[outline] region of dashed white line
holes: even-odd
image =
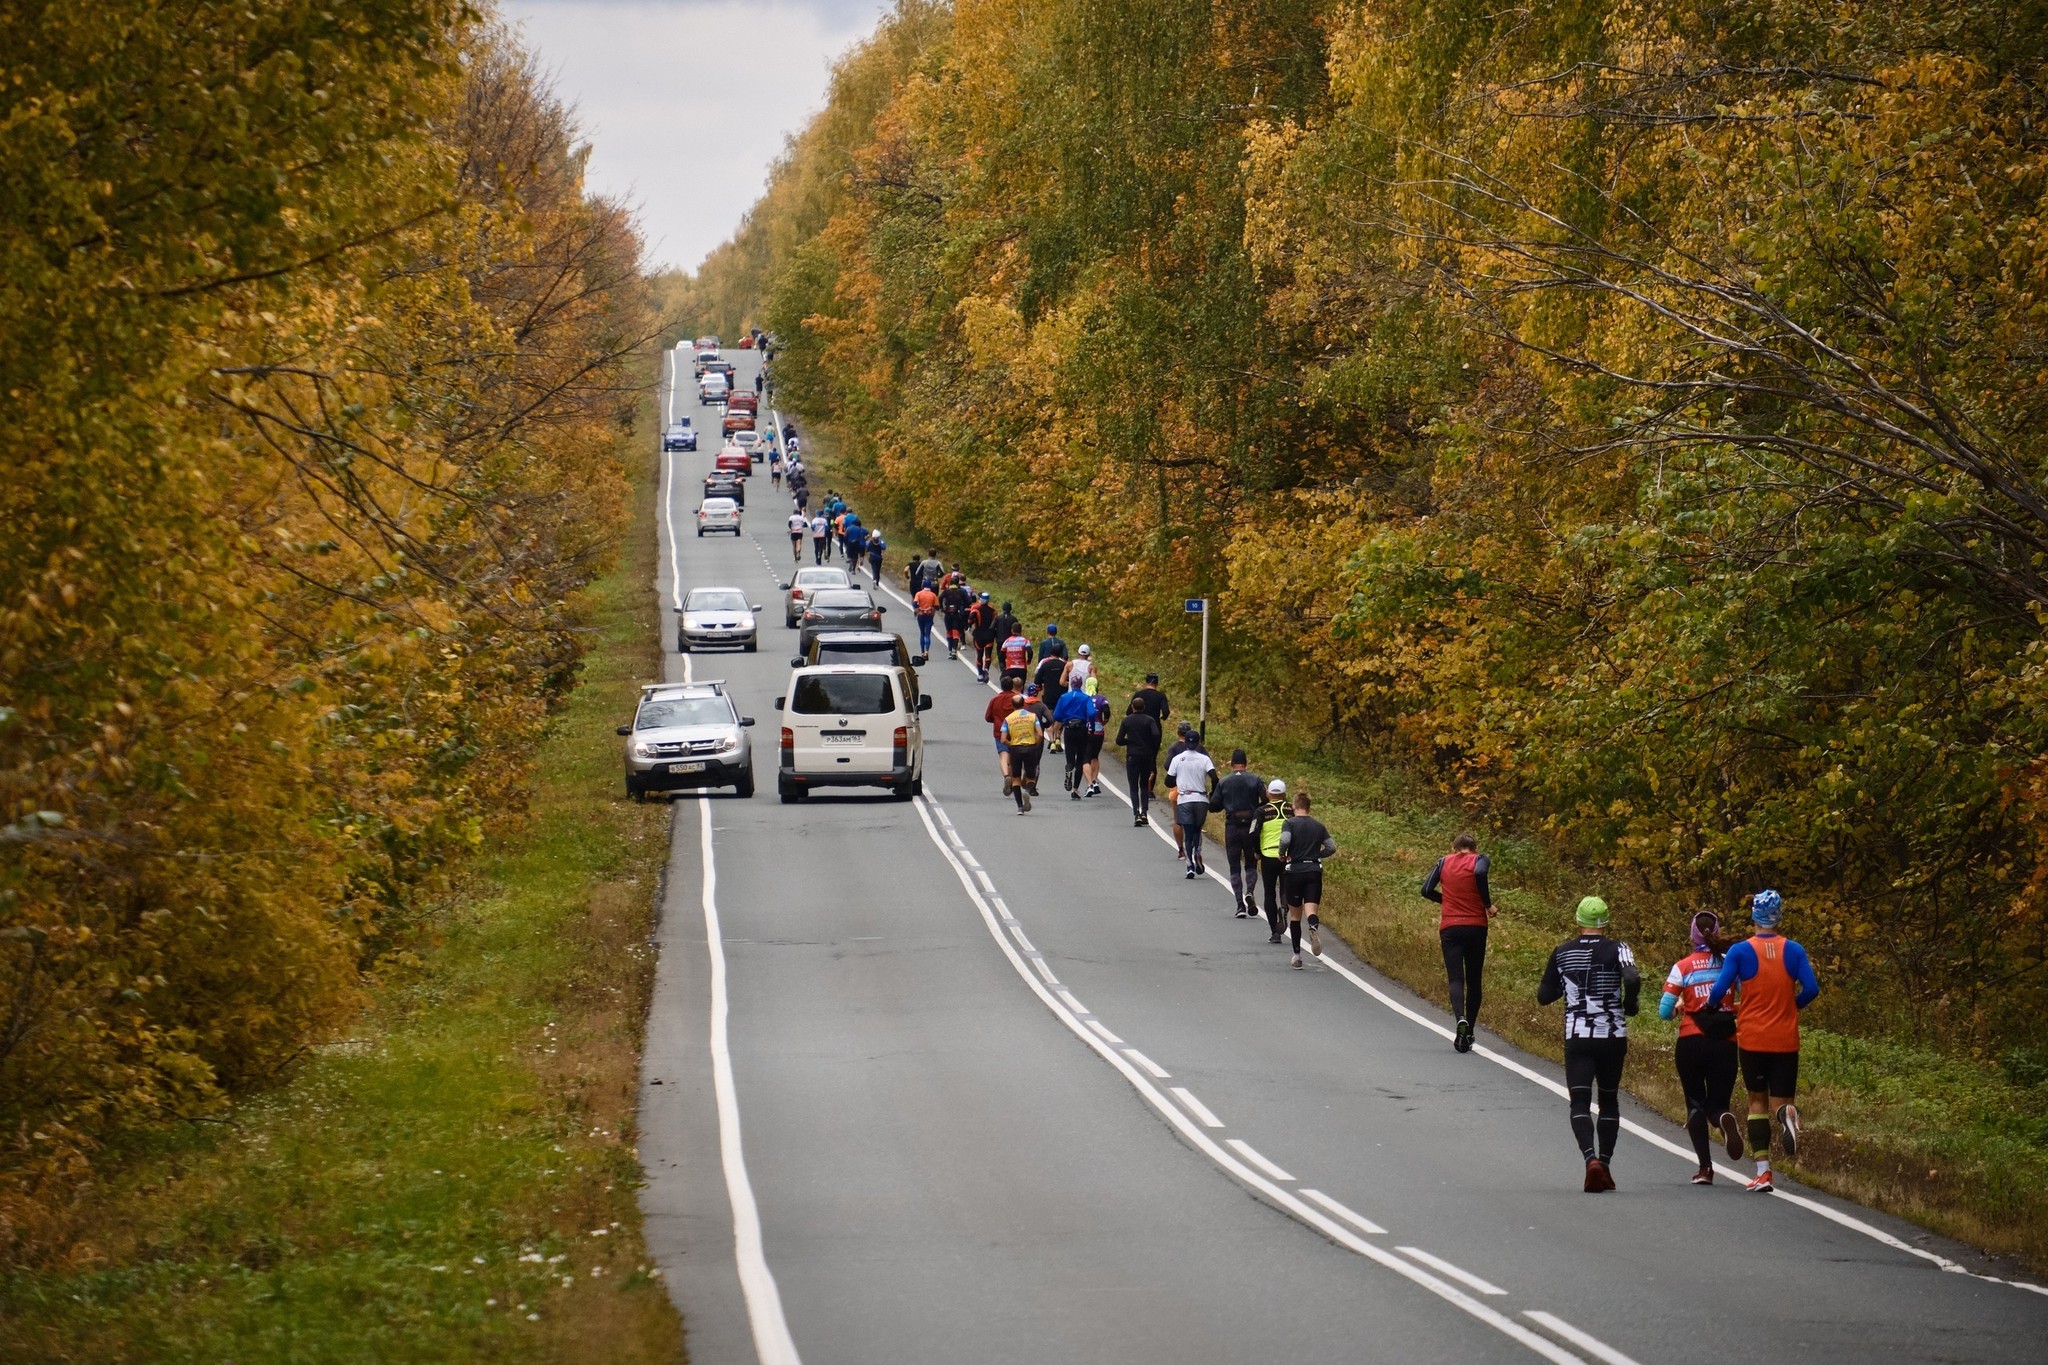
[[[1292,1182],[1294,1177],[1241,1139],[1231,1138],[1225,1142],[1243,1157],[1275,1180]]]
[[[1178,1100],[1207,1128],[1217,1129],[1225,1126],[1221,1120],[1211,1111],[1187,1088],[1177,1086],[1170,1088],[1170,1093]]]
[[[1124,1041],[1094,1018],[1091,1017],[1083,1021],[1106,1041],[1115,1046],[1121,1046]]]
[[[1507,1291],[1456,1265],[1419,1248],[1411,1246],[1397,1246],[1398,1251],[1442,1274],[1458,1280],[1480,1293],[1492,1296],[1504,1296]]]
[[[1302,1196],[1314,1201],[1337,1216],[1345,1220],[1367,1234],[1376,1235],[1386,1235],[1386,1229],[1359,1214],[1345,1205],[1316,1189],[1301,1189]]]
[[[1639,1365],[1633,1358],[1615,1349],[1548,1312],[1528,1310],[1523,1315],[1538,1323],[1564,1340],[1569,1342],[1609,1365]]]
[[[1170,1073],[1137,1049],[1125,1046],[1124,1054],[1146,1070],[1156,1079],[1170,1079]]]

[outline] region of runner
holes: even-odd
[[[1033,678],[1042,695],[1062,699],[1067,691],[1066,679],[1068,662],[1063,653],[1046,653],[1043,646],[1054,642],[1054,637],[1049,636],[1047,641],[1041,642],[1040,654]],[[1066,737],[1063,731],[1056,729],[1050,737],[1050,750],[1056,752],[1063,751]]]
[[[968,627],[975,650],[975,662],[979,681],[987,683],[996,644],[996,613],[987,592],[981,592],[970,606],[968,614]]]
[[[1183,720],[1177,724],[1175,742],[1167,749],[1160,769],[1168,774],[1167,794],[1170,805],[1174,802],[1175,795],[1171,779],[1172,764],[1181,754],[1196,743],[1196,734],[1193,726]],[[1189,855],[1184,845],[1183,831],[1177,820],[1173,825],[1175,860],[1185,862]],[[1134,695],[1134,700],[1143,695],[1142,689]]]
[[[1003,671],[1003,686],[1008,687],[1022,687],[1028,670],[1031,648],[1029,640],[1019,627],[998,645]]]
[[[1158,721],[1142,708],[1135,697],[1129,704],[1114,741],[1125,753],[1126,777],[1133,809],[1135,826],[1146,826],[1157,773],[1158,752],[1162,736]]]
[[[1265,781],[1249,769],[1246,751],[1234,748],[1230,758],[1231,772],[1215,786],[1214,805],[1224,818],[1224,841],[1236,919],[1255,917],[1258,868],[1258,847],[1254,826],[1260,808],[1265,802]]]
[[[1741,1067],[1748,1096],[1748,1144],[1756,1161],[1756,1176],[1745,1188],[1754,1193],[1773,1192],[1769,1155],[1772,1115],[1778,1119],[1780,1147],[1786,1156],[1796,1156],[1801,1121],[1795,1102],[1800,1043],[1798,1015],[1819,993],[1819,984],[1803,946],[1776,933],[1782,914],[1782,899],[1774,889],[1753,896],[1749,914],[1757,932],[1731,948],[1706,1000],[1706,1008],[1718,1008],[1732,988],[1741,988],[1736,1013]]]
[[[1280,888],[1285,863],[1280,851],[1280,837],[1291,808],[1286,801],[1286,784],[1281,779],[1274,779],[1266,785],[1267,801],[1259,810],[1255,827],[1264,892],[1265,917],[1270,931],[1269,944],[1282,943],[1280,926],[1282,911]]]
[[[1456,1023],[1454,1050],[1460,1053],[1470,1052],[1481,1002],[1489,922],[1496,914],[1490,894],[1488,857],[1478,852],[1476,835],[1463,832],[1454,838],[1452,852],[1440,858],[1421,886],[1421,896],[1441,905],[1439,937],[1448,980],[1449,1004]]]
[[[1027,685],[1024,689],[1024,699],[1018,710],[1031,714],[1035,719],[1041,747],[1027,755],[1025,770],[1018,772],[1013,762],[1013,772],[1017,780],[1023,784],[1030,797],[1037,798],[1044,736],[1052,725],[1051,711],[1044,703],[1036,685]]]
[[[1084,643],[1078,647],[1075,658],[1070,662],[1067,673],[1068,686],[1072,686],[1076,680],[1095,676],[1096,668],[1092,658],[1092,647]]]
[[[830,532],[828,518],[822,509],[811,518],[810,527],[814,553],[814,564],[821,565],[826,564],[830,554]]]
[[[770,449],[769,464],[772,485],[777,489],[781,489],[783,478],[783,471],[781,455],[779,450]]]
[[[1043,751],[1041,726],[1038,717],[1039,708],[1031,705],[1027,696],[1026,701],[1010,711],[999,727],[999,736],[1006,747],[1010,765],[1009,792],[1014,797],[1019,815],[1030,812],[1037,782],[1039,763]]]
[[[1186,866],[1185,879],[1193,880],[1205,872],[1202,845],[1202,831],[1209,808],[1210,787],[1215,777],[1215,764],[1196,739],[1169,762],[1167,769],[1170,790],[1175,803],[1174,814],[1175,824],[1180,831]]]
[[[1680,1018],[1679,1030],[1674,1049],[1674,1060],[1687,1106],[1686,1127],[1700,1164],[1690,1183],[1709,1186],[1715,1180],[1709,1143],[1712,1127],[1718,1126],[1732,1160],[1744,1155],[1743,1127],[1729,1109],[1738,1067],[1735,1014],[1723,1008],[1707,1009],[1709,992],[1725,963],[1719,917],[1710,910],[1693,915],[1690,925],[1691,952],[1671,966],[1658,1010],[1662,1019]]]
[[[1064,734],[1064,786],[1071,800],[1081,800],[1087,749],[1087,730],[1093,715],[1093,701],[1081,683],[1077,682],[1059,696],[1053,715],[1055,726]]]
[[[850,580],[857,580],[859,569],[865,554],[869,532],[861,522],[857,513],[850,511],[842,515],[840,545],[844,554]]]
[[[1013,612],[1011,602],[1005,601],[994,621],[995,631],[994,636],[999,648],[1011,635],[1023,633],[1021,624]]]
[[[928,586],[918,586],[913,597],[913,606],[919,634],[919,652],[928,656],[930,652],[934,620],[939,604],[939,595]]]
[[[1167,698],[1159,686],[1159,675],[1155,672],[1147,672],[1143,683],[1134,694],[1134,700],[1138,700],[1144,710],[1160,723],[1163,730],[1171,715],[1171,709]]]
[[[809,521],[800,508],[793,508],[787,524],[792,547],[793,563],[800,563],[802,544],[810,525]]]
[[[1002,790],[1006,796],[1011,794],[1010,775],[1011,771],[1007,748],[1003,736],[1002,726],[1007,717],[1021,705],[1024,699],[1021,690],[1006,685],[986,706],[984,719],[992,726],[999,766],[1003,777]]]
[[[882,567],[887,545],[882,533],[878,529],[869,534],[866,545],[866,549],[872,580],[878,588],[881,583]]]
[[[940,594],[940,603],[944,616],[949,660],[958,657],[962,637],[968,626],[967,616],[974,599],[963,574],[954,572]]]
[[[1608,937],[1609,909],[1603,899],[1590,895],[1581,899],[1576,914],[1580,935],[1553,951],[1537,989],[1537,1002],[1544,1006],[1563,998],[1565,1005],[1565,1070],[1571,1125],[1585,1160],[1584,1191],[1601,1192],[1616,1189],[1610,1168],[1620,1126],[1619,1087],[1627,1050],[1627,1017],[1637,1013],[1640,981],[1633,954],[1626,943]],[[1597,1124],[1591,1114],[1596,1089],[1599,1109]]]
[[[1311,954],[1321,957],[1319,907],[1322,894],[1322,861],[1336,853],[1336,845],[1326,826],[1310,814],[1313,805],[1308,791],[1296,792],[1292,803],[1293,815],[1283,823],[1278,843],[1283,860],[1283,894],[1288,910],[1292,955],[1290,967],[1302,969],[1300,952],[1305,925]]]
[[[1091,709],[1087,734],[1087,755],[1083,770],[1087,785],[1084,796],[1090,798],[1100,795],[1101,753],[1105,742],[1110,706],[1108,699],[1100,694],[1098,675],[1091,674],[1082,681],[1083,690],[1089,695]]]

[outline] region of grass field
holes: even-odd
[[[2048,1274],[2048,1076],[2020,1084],[1999,1066],[1826,1030],[1825,995],[1802,1040],[1801,1104],[1808,1134],[1799,1159],[1773,1163],[1804,1181],[2028,1264],[2036,1275]],[[1363,958],[1435,1003],[1446,999],[1435,906],[1418,895],[1422,878],[1467,821],[1452,802],[1379,755],[1300,723],[1279,698],[1246,695],[1224,674],[1211,674],[1209,747],[1221,764],[1233,745],[1245,746],[1258,773],[1309,788],[1343,852],[1327,866],[1324,920]],[[1670,958],[1683,948],[1682,924],[1649,923],[1597,873],[1561,865],[1523,831],[1479,828],[1502,914],[1490,933],[1483,1027],[1538,1055],[1562,1061],[1559,1009],[1536,1007],[1534,989],[1550,950],[1573,932],[1570,906],[1593,891],[1614,902],[1616,931],[1631,940],[1643,959],[1645,1012],[1633,1025],[1626,1084],[1632,1093],[1668,1116],[1683,1120],[1683,1102],[1670,1058],[1677,1025],[1655,1018],[1655,1000]],[[1138,643],[1100,604],[1051,597],[1027,584],[980,572],[969,550],[949,550],[985,589],[1012,600],[1035,638],[1050,617],[1072,643],[1090,642],[1114,700],[1125,697],[1146,671],[1159,671],[1178,718],[1195,716],[1198,630],[1180,621]],[[834,467],[830,432],[806,428],[807,457],[819,472],[812,485],[850,487],[855,480]],[[900,513],[890,517],[893,574],[927,543]],[[1561,1106],[1554,1139],[1564,1166],[1576,1161]],[[1790,907],[1786,931],[1797,937],[1797,905]]]
[[[680,1323],[640,1243],[633,1128],[639,1046],[654,958],[647,938],[667,842],[667,810],[623,800],[613,726],[629,712],[640,681],[659,675],[653,578],[652,462],[638,459],[633,535],[617,567],[585,594],[583,617],[594,633],[583,681],[540,748],[529,810],[491,840],[464,893],[430,918],[413,974],[384,988],[352,1034],[315,1050],[278,1089],[242,1105],[226,1123],[182,1127],[123,1157],[73,1211],[68,1237],[42,1263],[0,1278],[0,1359],[11,1361],[604,1361],[608,1365],[682,1358]]]

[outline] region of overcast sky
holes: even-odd
[[[886,0],[499,0],[505,17],[522,28],[528,45],[557,77],[559,93],[575,106],[593,149],[588,170],[592,190],[622,196],[637,206],[651,264],[694,270],[707,253],[728,237],[764,187],[768,168],[793,132],[821,107],[832,60],[872,29],[887,6]]]

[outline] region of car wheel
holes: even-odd
[[[644,804],[646,797],[643,790],[628,782],[626,789],[629,797],[635,804]]]
[[[908,801],[912,799],[914,794],[911,782],[906,781],[890,788],[891,797],[898,801]]]
[[[741,798],[751,798],[755,793],[755,780],[752,768],[744,771],[735,785],[736,795]]]
[[[696,534],[698,538],[702,538],[705,534],[703,529],[701,527],[697,529]]]
[[[921,776],[912,780],[909,790],[912,797],[923,796],[923,785]]]
[[[748,640],[744,646],[744,652],[752,653],[757,652],[758,642],[757,638]]]

